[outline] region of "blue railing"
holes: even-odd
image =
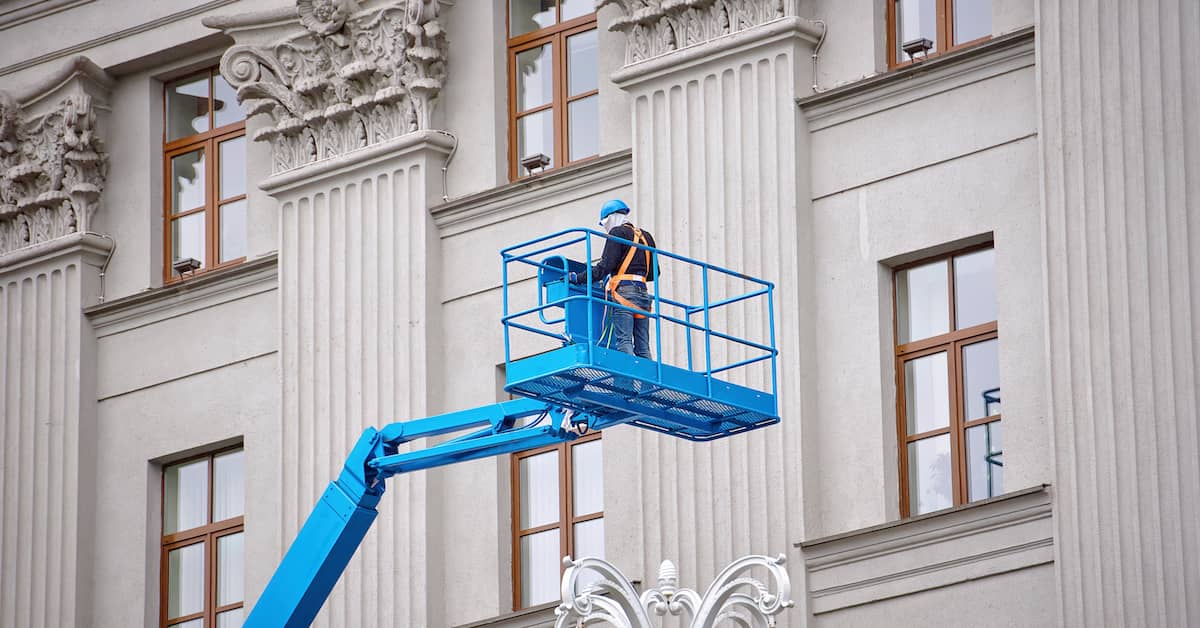
[[[774,287],[771,282],[695,259],[638,244],[589,229],[575,227],[502,249],[503,317],[506,366],[513,362],[513,334],[531,334],[552,345],[588,342],[589,362],[606,314],[616,308],[643,314],[653,321],[653,356],[657,364],[657,379],[661,382],[663,364],[707,375],[710,394],[713,377],[753,379],[749,371],[755,367],[768,370],[758,388],[777,394],[777,352],[774,319]],[[584,272],[589,266],[580,260],[597,260],[608,239],[651,252],[652,264],[664,274],[663,281],[652,281],[652,312],[645,312],[605,299],[602,282],[592,280],[589,272],[583,285],[572,287],[565,284],[568,271]],[[728,328],[714,328],[719,318],[729,326],[748,311],[755,311],[762,315],[756,338],[733,334]],[[696,281],[699,285],[700,301],[664,292],[664,280],[673,286],[687,287],[674,292],[693,292]],[[586,322],[587,335],[567,328],[569,311]],[[673,330],[682,331],[683,347],[664,347],[664,337],[679,338]],[[682,360],[663,359],[682,352]]]

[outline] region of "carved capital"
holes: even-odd
[[[609,26],[610,30],[624,33],[626,37],[625,65],[629,65],[687,47],[703,43],[721,36],[745,30],[775,19],[798,15],[798,0],[595,0],[597,10],[610,5],[620,9],[620,14]]]
[[[104,99],[113,82],[110,77],[84,57],[76,57],[61,71],[19,97],[0,92],[0,255],[77,232],[86,232],[99,205],[107,173],[108,157],[97,131],[97,111],[104,108]]]
[[[274,174],[430,127],[433,109],[446,77],[447,38],[438,18],[442,0],[394,0],[372,3],[349,0],[297,0],[284,33],[265,43],[239,43],[225,52],[219,70],[236,91],[248,114],[267,114],[272,124],[256,132],[253,139],[271,143]],[[205,24],[241,39],[256,39],[251,30],[275,28],[280,16],[274,13],[205,20]]]

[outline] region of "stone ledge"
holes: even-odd
[[[458,626],[455,628],[551,628],[557,620],[553,610],[560,604],[556,601],[526,609],[475,622]]]
[[[1053,562],[1054,558],[1051,498],[1046,486],[1042,485],[979,502],[865,529],[795,544],[803,550],[809,590],[810,611],[817,615],[855,606]]]
[[[278,277],[277,253],[271,253],[226,269],[206,273],[190,279],[139,293],[87,308],[83,311],[101,338],[238,299],[277,289]]]
[[[810,131],[816,131],[892,108],[1035,64],[1035,29],[1031,26],[965,49],[941,55],[900,69],[870,77],[823,92],[795,100],[808,121]]]

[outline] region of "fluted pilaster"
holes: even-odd
[[[1200,120],[1200,5],[1190,0],[1100,1],[1039,1],[1038,72],[1042,103],[1041,133],[1050,383],[1056,459],[1056,543],[1062,626],[1188,626],[1200,624],[1200,469],[1198,465],[1197,394],[1200,382]]]

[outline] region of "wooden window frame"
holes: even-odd
[[[522,602],[520,541],[522,537],[555,529],[559,529],[560,556],[574,556],[575,542],[573,531],[576,524],[604,518],[604,510],[578,516],[574,515],[573,468],[572,447],[601,439],[601,432],[592,432],[574,440],[511,454],[510,472],[512,491],[511,530],[512,554],[513,611],[525,609]],[[559,517],[555,522],[527,529],[520,528],[520,460],[554,451],[558,451],[559,493]],[[560,564],[560,576],[563,569]]]
[[[514,37],[508,36],[511,31],[511,4],[506,1],[506,16],[505,31],[507,39],[508,97],[508,132],[509,180],[515,181],[537,175],[533,174],[521,174],[520,159],[525,157],[517,154],[517,123],[520,118],[547,110],[552,110],[554,138],[552,159],[554,166],[543,171],[547,172],[594,159],[599,155],[590,155],[569,162],[568,111],[570,103],[599,94],[599,88],[573,96],[569,95],[567,48],[567,38],[597,28],[597,16],[595,12]],[[552,93],[550,103],[520,112],[517,100],[516,57],[519,53],[546,45],[551,43],[552,65]],[[556,15],[561,15],[561,0],[556,3]]]
[[[937,42],[939,46],[945,46],[946,42],[953,42],[951,46],[933,50],[915,60],[911,59],[904,61],[898,59],[899,47],[902,42],[898,41],[896,4],[904,0],[886,0],[887,48],[887,63],[889,69],[899,69],[939,55],[955,51],[987,41],[993,38],[991,34],[963,42],[957,42],[953,41],[954,9],[954,0],[937,0],[936,19]]]
[[[181,77],[164,83],[162,92],[163,122],[162,138],[163,144],[163,283],[168,284],[184,280],[173,273],[172,231],[173,221],[189,215],[205,212],[205,244],[206,266],[194,272],[198,275],[235,265],[246,261],[244,256],[220,262],[220,235],[219,210],[220,206],[247,199],[246,193],[220,199],[220,146],[222,142],[245,136],[245,119],[215,129],[214,81],[220,72],[214,67]],[[167,142],[168,109],[168,91],[171,84],[191,78],[198,78],[207,75],[209,87],[208,106],[209,130]],[[179,214],[173,214],[172,158],[199,149],[204,150],[205,168],[205,203],[202,207],[190,208]]]
[[[216,626],[216,617],[220,613],[244,607],[245,600],[221,606],[217,606],[215,597],[217,592],[217,542],[221,537],[244,532],[244,514],[232,518],[168,534],[162,534],[160,542],[159,603],[159,627],[166,628],[198,619],[207,627]],[[205,543],[205,579],[204,609],[200,612],[169,619],[167,615],[169,590],[169,553],[174,550],[201,542]],[[160,482],[160,525],[165,527],[166,513],[166,468],[207,460],[208,519],[212,518],[214,493],[214,460],[221,455],[244,449],[241,444],[173,462],[162,467]]]
[[[945,434],[950,434],[952,502],[955,507],[969,502],[968,471],[966,436],[967,430],[974,427],[1002,421],[1002,412],[968,421],[964,404],[962,385],[963,379],[962,350],[968,346],[998,338],[998,321],[993,321],[962,329],[954,329],[956,322],[954,259],[984,250],[994,249],[994,243],[990,242],[922,259],[894,267],[892,275],[893,337],[896,341],[894,359],[896,390],[896,418],[898,459],[900,514],[903,519],[911,516],[908,469],[908,452],[910,443]],[[950,332],[899,344],[898,292],[896,279],[901,271],[940,261],[946,261],[948,276],[947,287]],[[947,358],[948,395],[950,399],[949,420],[946,427],[909,435],[907,429],[907,412],[904,364],[912,360],[945,351]]]

